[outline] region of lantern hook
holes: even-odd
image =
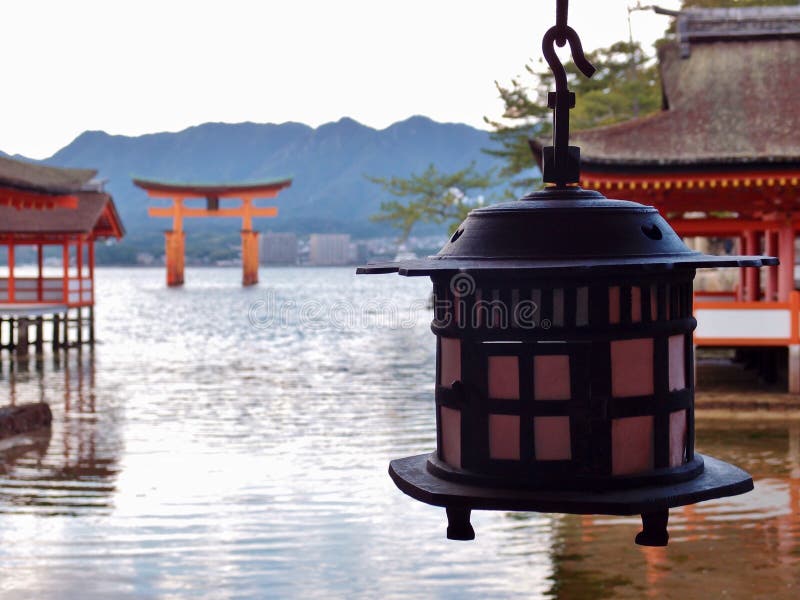
[[[553,146],[543,148],[543,178],[546,183],[554,183],[559,187],[578,182],[580,174],[580,156],[579,147],[569,147],[569,110],[575,107],[575,94],[569,90],[566,71],[555,51],[555,45],[562,47],[568,42],[575,66],[587,77],[592,77],[596,69],[585,56],[579,36],[567,23],[567,0],[557,0],[557,24],[546,32],[542,44],[544,57],[553,73],[557,91],[548,93],[548,107],[554,110]]]

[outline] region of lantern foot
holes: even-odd
[[[447,538],[451,540],[467,541],[475,539],[475,533],[470,521],[471,509],[462,507],[447,507],[446,512],[448,520],[447,534]]]
[[[669,513],[668,509],[641,514],[643,529],[635,538],[635,543],[644,546],[667,546],[669,537],[667,528]]]

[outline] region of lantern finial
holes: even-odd
[[[543,148],[543,179],[545,183],[554,183],[559,187],[577,183],[580,177],[580,149],[575,146],[569,146],[569,110],[575,107],[575,94],[568,89],[566,72],[555,51],[555,44],[562,48],[568,41],[574,62],[580,71],[587,77],[591,77],[596,69],[585,57],[579,37],[575,31],[567,25],[568,0],[557,0],[557,14],[556,25],[548,30],[543,39],[543,54],[554,75],[556,91],[548,93],[548,107],[554,110],[554,131],[553,135],[554,145]]]

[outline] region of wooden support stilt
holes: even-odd
[[[37,356],[41,356],[43,354],[44,334],[43,336],[44,328],[44,320],[42,316],[37,316],[35,323],[35,330],[36,334],[35,343],[35,351]]]
[[[182,231],[171,231],[165,231],[165,240],[167,283],[168,286],[182,286],[184,282],[185,244],[185,233]]]
[[[250,286],[258,283],[258,269],[259,265],[258,256],[258,232],[250,230],[241,230],[242,246],[242,259],[243,277],[242,282],[244,286]]]
[[[21,317],[17,321],[17,338],[15,351],[18,357],[28,356],[29,351],[29,327],[30,323],[28,318]]]
[[[79,350],[83,343],[83,310],[81,306],[76,309],[76,344]]]
[[[62,323],[62,331],[61,344],[62,348],[69,348],[69,312],[68,310],[63,314]]]
[[[788,392],[792,394],[800,394],[800,345],[796,344],[789,345],[788,360]]]
[[[53,352],[58,352],[61,346],[60,341],[60,337],[61,315],[58,313],[54,313],[52,321],[52,338],[51,343]]]
[[[94,310],[94,306],[92,305],[88,307],[88,326],[89,344],[94,346],[95,340],[95,329]]]

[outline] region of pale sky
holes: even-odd
[[[4,0],[0,5],[0,49],[3,89],[0,116],[0,150],[36,158],[47,158],[86,129],[126,135],[178,130],[205,122],[302,122],[315,126],[347,116],[380,129],[418,113],[443,122],[461,122],[484,128],[482,116],[498,117],[502,109],[493,81],[505,82],[522,73],[528,60],[541,57],[541,37],[555,21],[555,0],[190,0]],[[571,0],[570,20],[588,51],[628,37],[627,9],[636,0]],[[633,13],[633,36],[647,47],[664,32],[669,18],[648,12]],[[657,5],[677,9],[680,0],[658,0]]]

